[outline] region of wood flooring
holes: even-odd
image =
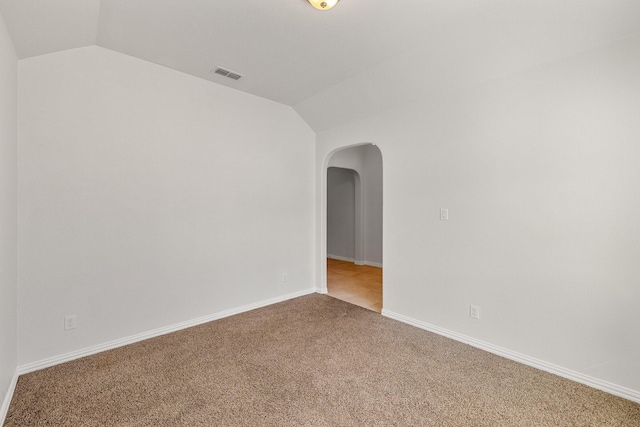
[[[328,258],[327,261],[327,279],[328,295],[333,297],[370,310],[380,313],[382,308],[382,269],[377,267],[362,265],[357,265],[352,262],[333,259]]]

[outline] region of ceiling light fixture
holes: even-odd
[[[328,10],[332,8],[337,4],[339,0],[308,0],[311,5],[315,8],[319,10]]]

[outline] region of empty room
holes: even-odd
[[[0,0],[0,426],[640,426],[640,2],[633,0],[338,0]]]

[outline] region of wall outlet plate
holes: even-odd
[[[75,329],[77,326],[77,315],[69,315],[64,317],[64,329],[66,330]]]
[[[469,316],[472,318],[476,319],[480,319],[480,310],[479,306],[474,305],[470,305],[469,312]]]

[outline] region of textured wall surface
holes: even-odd
[[[291,108],[98,47],[85,47],[20,61],[19,122],[19,210],[18,321],[20,365],[313,287],[314,180],[313,176],[314,134]],[[63,317],[77,314],[78,329],[63,331]],[[289,281],[281,281],[285,272]]]

